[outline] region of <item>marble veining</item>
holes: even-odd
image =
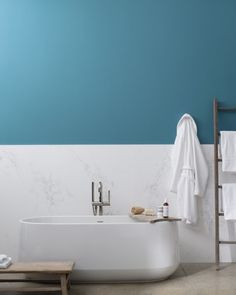
[[[135,205],[156,208],[168,197],[170,205],[170,213],[176,216],[176,195],[169,192],[169,188],[171,169],[171,151],[172,145],[39,145],[29,146],[0,146],[0,185],[1,205],[4,209],[0,216],[0,226],[1,236],[0,241],[1,251],[17,258],[18,228],[18,219],[39,215],[79,215],[92,214],[91,201],[91,181],[102,181],[104,185],[104,192],[111,189],[111,206],[104,208],[104,214],[127,214],[131,206]],[[214,258],[214,205],[213,182],[213,145],[202,145],[209,167],[210,175],[206,193],[204,197],[198,199],[199,211],[199,222],[195,226],[179,225],[181,262],[212,262]],[[233,248],[226,245],[222,252],[222,259],[229,262],[235,255]],[[232,235],[234,231],[234,224],[229,225],[222,220],[222,236]],[[225,175],[225,180],[230,181],[234,177]]]

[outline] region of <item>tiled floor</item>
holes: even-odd
[[[219,295],[236,295],[236,264],[229,264],[222,267],[220,271],[216,271],[214,265],[210,264],[182,264],[174,275],[167,280],[161,282],[151,283],[127,284],[88,284],[72,285],[70,295],[170,295],[193,295]],[[20,294],[18,293],[12,293],[8,292],[7,295]],[[58,293],[49,293],[57,295]],[[28,293],[20,293],[22,294],[30,294]],[[6,295],[5,294],[5,292],[0,294]]]

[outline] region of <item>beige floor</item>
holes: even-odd
[[[177,295],[182,294],[186,295],[197,294],[201,295],[210,294],[217,294],[236,295],[236,264],[227,265],[219,271],[215,271],[214,265],[204,264],[183,264],[172,277],[164,281],[155,283],[135,284],[111,284],[81,285],[73,286],[70,295],[137,295],[157,295],[173,294]]]
[[[161,282],[153,283],[127,284],[88,284],[72,285],[70,295],[158,295],[173,294],[177,295],[182,294],[186,295],[197,294],[201,295],[210,294],[216,295],[221,294],[231,295],[236,295],[236,264],[225,265],[220,271],[216,271],[214,265],[206,264],[182,264],[175,274],[167,280]],[[0,294],[7,295],[20,294],[18,293],[6,292]],[[49,294],[57,295],[58,293],[53,292]],[[31,293],[35,295],[40,293]],[[23,293],[26,294],[30,293]]]

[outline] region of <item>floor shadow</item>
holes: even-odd
[[[182,263],[181,266],[186,276],[198,273],[206,270],[210,268],[213,268],[215,264],[213,263]]]

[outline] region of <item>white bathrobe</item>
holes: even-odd
[[[184,114],[178,123],[177,128],[177,134],[172,153],[172,170],[171,191],[177,194],[178,212],[180,217],[187,223],[197,223],[197,204],[196,196],[203,196],[205,191],[208,179],[208,167],[201,148],[197,135],[197,127],[192,117],[188,114]]]

